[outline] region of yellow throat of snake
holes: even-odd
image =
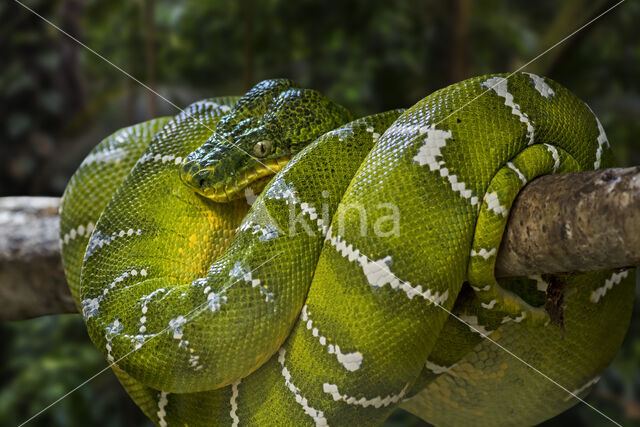
[[[246,193],[249,189],[256,195],[262,192],[264,188],[275,174],[281,170],[288,162],[292,156],[282,156],[284,157],[268,159],[239,173],[234,179],[227,183],[217,185],[208,187],[194,187],[197,193],[217,203],[225,203],[245,197]]]

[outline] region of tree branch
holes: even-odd
[[[536,274],[581,271],[609,268],[619,268],[640,265],[640,166],[623,169],[611,169],[570,174],[545,176],[532,181],[521,191],[512,208],[497,260],[495,272],[497,277],[509,277]],[[57,212],[60,199],[39,197],[0,197],[0,298],[3,308],[0,312],[0,321],[23,319],[49,314],[70,313],[76,310],[65,281],[59,251],[59,228]]]
[[[59,198],[37,197],[0,197],[0,299],[2,306],[0,313],[0,321],[24,319],[50,314],[67,313],[75,312],[76,308],[67,286],[63,271],[59,249],[59,218],[57,214],[59,203]]]
[[[497,277],[523,276],[535,274],[586,271],[602,269],[630,267],[640,265],[640,166],[628,168],[608,169],[569,174],[547,175],[534,180],[521,191],[512,207],[508,224],[498,254],[495,271]]]

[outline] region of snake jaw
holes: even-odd
[[[292,156],[284,156],[279,158],[274,158],[266,160],[241,172],[238,176],[227,183],[221,183],[211,186],[207,186],[204,178],[198,179],[202,172],[192,174],[183,169],[180,178],[202,196],[218,203],[226,203],[244,197],[244,190],[261,180],[276,174],[286,165]],[[268,179],[253,188],[254,192],[262,190],[266,184]]]

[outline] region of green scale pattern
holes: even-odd
[[[632,309],[634,270],[610,271],[496,281],[492,271],[511,204],[523,186],[539,175],[610,167],[612,158],[603,128],[588,107],[558,83],[528,73],[478,76],[435,92],[404,111],[391,111],[353,120],[348,112],[316,92],[298,88],[289,80],[263,81],[241,98],[219,98],[193,103],[176,117],[157,119],[118,131],[98,145],[76,172],[64,195],[61,216],[61,246],[69,285],[94,343],[104,353],[130,396],[157,425],[377,425],[396,407],[403,407],[435,425],[518,425],[539,423],[578,402],[575,398],[514,357],[522,359],[569,390],[583,396],[614,357],[624,337]],[[274,145],[262,160],[268,165],[285,156],[294,156],[266,185],[256,200],[231,197],[223,204],[203,197],[211,186],[238,182],[259,164],[250,147],[266,138]],[[551,324],[543,306],[549,279],[565,281],[564,330]],[[514,354],[508,353],[482,337],[481,332]]]

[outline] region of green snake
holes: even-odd
[[[132,400],[158,425],[376,425],[399,406],[436,425],[517,425],[538,423],[574,405],[598,379],[618,350],[629,322],[634,292],[633,269],[495,280],[493,269],[510,208],[520,189],[539,175],[610,167],[613,158],[602,126],[589,107],[557,83],[530,73],[474,77],[435,92],[405,111],[391,111],[353,120],[351,113],[314,90],[303,89],[287,79],[261,81],[244,96],[209,99],[192,104],[175,117],[158,118],[117,131],[94,148],[75,173],[64,194],[61,211],[61,246],[68,283],[94,344],[103,352]],[[552,324],[545,308],[549,283],[562,283],[563,325]]]

